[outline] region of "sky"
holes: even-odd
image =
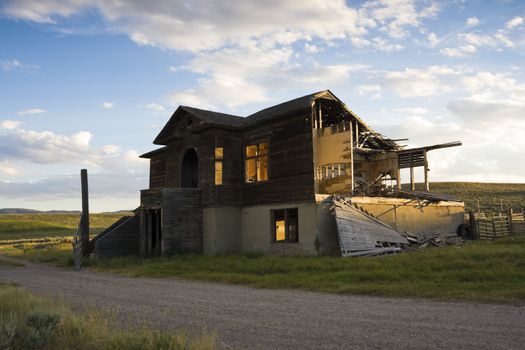
[[[158,147],[151,143],[179,104],[244,116],[269,106],[324,89],[329,89],[378,132],[394,139],[409,138],[405,145],[415,147],[460,140],[464,146],[429,152],[430,181],[525,182],[525,2],[521,0],[477,1],[432,1],[390,0],[368,1],[321,0],[214,1],[62,0],[4,0],[0,2],[0,207],[18,207],[38,209],[80,209],[80,168],[88,168],[91,211],[107,211],[136,208],[139,204],[139,190],[148,187],[148,161],[137,156]]]

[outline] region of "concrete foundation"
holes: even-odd
[[[217,254],[236,253],[241,251],[241,209],[238,207],[217,207],[213,208],[203,208],[203,252],[206,254]]]
[[[373,197],[357,197],[352,197],[352,203],[372,214],[378,219],[389,225],[399,233],[409,232],[414,233],[428,233],[455,234],[459,225],[464,223],[464,203],[456,202],[441,202],[420,206],[418,202],[414,200],[397,198]]]
[[[241,216],[241,228],[242,232],[241,249],[244,252],[260,252],[278,255],[311,255],[316,253],[315,245],[317,226],[317,203],[313,202],[291,203],[272,205],[263,205],[242,207]],[[298,208],[298,243],[292,243],[272,242],[272,229],[271,210],[280,209],[288,209],[291,208]]]

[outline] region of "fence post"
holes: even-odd
[[[81,237],[81,256],[85,257],[89,256],[89,205],[88,182],[87,169],[81,169],[81,183],[82,205],[82,215],[80,235]]]
[[[507,213],[508,217],[509,229],[510,234],[512,235],[514,234],[513,219],[513,212],[512,208],[509,208]]]
[[[473,212],[469,212],[469,223],[472,234],[473,239],[479,239],[478,231],[476,222],[475,215]]]

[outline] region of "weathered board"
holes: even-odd
[[[96,256],[103,257],[108,257],[134,255],[139,255],[140,249],[140,220],[138,216],[133,216],[123,220],[116,226],[94,242],[94,252]]]
[[[401,250],[400,244],[409,244],[407,240],[393,229],[346,203],[338,198],[334,198],[333,201],[336,224],[338,233],[341,252],[341,256],[350,256],[373,255],[387,254]]]

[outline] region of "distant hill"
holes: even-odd
[[[15,214],[34,213],[40,213],[42,212],[38,210],[19,208],[3,208],[1,209],[0,210],[0,214]]]
[[[521,184],[505,183],[486,183],[464,182],[430,182],[430,188],[431,192],[453,195],[464,202],[466,211],[477,211],[479,203],[480,210],[485,211],[495,211],[506,210],[510,208],[516,211],[520,211],[525,209],[525,183]],[[421,189],[423,184],[418,184]]]
[[[0,208],[0,214],[80,214],[80,211],[55,210],[51,210],[45,211],[31,209],[19,208]],[[106,213],[112,214],[115,213],[128,213],[133,211],[131,210],[117,210],[119,211],[109,212],[103,212]]]

